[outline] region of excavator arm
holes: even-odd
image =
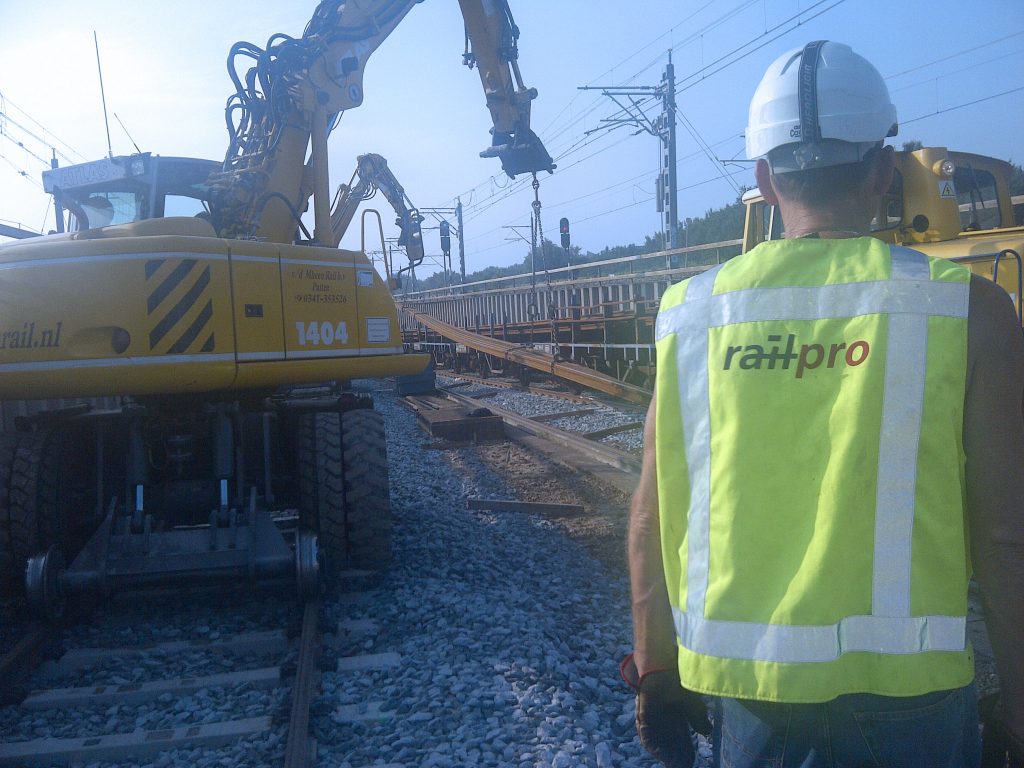
[[[349,226],[360,203],[371,198],[376,191],[380,191],[388,201],[396,213],[396,224],[401,231],[398,244],[405,247],[410,261],[421,261],[424,255],[421,231],[421,219],[419,213],[388,166],[386,159],[377,154],[366,154],[357,157],[357,166],[348,184],[339,186],[331,212],[332,247],[337,247]]]
[[[363,103],[363,71],[368,58],[406,16],[418,0],[322,0],[299,39],[276,33],[263,49],[246,42],[237,43],[229,53],[228,68],[236,89],[225,110],[231,139],[222,170],[211,178],[214,224],[221,236],[292,242],[312,196],[316,229],[310,239],[325,245],[333,239],[330,217],[327,136],[342,113]],[[518,35],[505,0],[459,0],[472,50],[466,61],[478,67],[493,125],[491,146],[481,155],[498,156],[509,175],[553,169],[552,159],[529,126],[530,104],[537,91],[525,87],[519,74],[515,41]],[[250,67],[242,77],[235,63],[238,57],[253,59]]]
[[[518,30],[506,0],[459,0],[466,28],[467,46],[463,59],[466,65],[478,71],[493,124],[491,147],[481,153],[482,157],[499,157],[503,168],[509,176],[542,170],[553,171],[553,162],[539,138],[530,129],[530,105],[537,95],[536,89],[525,87],[518,65]]]

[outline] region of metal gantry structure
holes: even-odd
[[[616,117],[602,119],[602,126],[585,132],[589,134],[602,130],[611,130],[624,126],[632,126],[659,139],[659,174],[656,180],[657,211],[662,214],[665,248],[679,248],[679,225],[677,169],[676,158],[676,129],[677,117],[675,95],[675,78],[670,49],[668,56],[668,61],[660,84],[656,86],[580,86],[578,90],[599,90],[620,108],[620,112]],[[652,98],[662,101],[662,113],[653,120],[643,110],[644,103]]]
[[[460,264],[460,283],[464,283],[466,279],[465,249],[463,231],[464,224],[461,198],[457,198],[455,208],[420,208],[419,212],[424,216],[431,215],[439,224],[442,252],[444,262],[443,267],[447,275],[452,272],[450,245],[450,236],[454,235],[458,241]],[[446,217],[454,215],[456,223],[452,224]]]

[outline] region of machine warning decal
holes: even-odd
[[[211,275],[209,265],[201,268],[198,259],[152,259],[146,262],[147,312],[152,323],[149,333],[150,351],[169,343],[162,351],[166,354],[179,354],[187,352],[211,352],[215,349],[214,332],[209,330],[213,314],[213,305],[210,288]],[[193,310],[199,306],[198,314]]]
[[[956,199],[956,193],[954,183],[950,180],[938,181],[939,194],[941,198],[949,198]]]

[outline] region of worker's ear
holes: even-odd
[[[778,204],[778,196],[775,191],[771,181],[771,173],[769,165],[765,159],[758,159],[755,168],[755,176],[758,188],[767,203],[774,206]]]
[[[892,183],[895,167],[895,149],[891,146],[884,146],[875,154],[872,173],[870,178],[871,182],[871,192],[876,195],[883,195],[887,193]]]

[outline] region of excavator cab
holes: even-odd
[[[48,170],[43,173],[44,190],[54,196],[55,202],[72,213],[71,231],[81,231],[112,225],[128,224],[144,220],[174,216],[196,216],[209,219],[210,215],[208,178],[221,168],[220,163],[203,159],[179,157],[163,157],[145,152],[133,155],[111,157],[100,160]]]

